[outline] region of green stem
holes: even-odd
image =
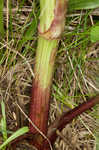
[[[38,77],[39,79],[40,86],[44,89],[46,89],[50,83],[52,74],[54,61],[57,47],[58,43],[58,40],[47,40],[41,37],[40,36],[38,42],[37,55],[36,59],[35,72],[35,79],[36,77],[38,81]]]
[[[33,79],[32,98],[30,108],[30,118],[37,127],[46,135],[47,133],[48,116],[49,108],[49,104],[50,88],[53,70],[53,67],[55,59],[56,51],[58,46],[58,42],[61,34],[64,28],[65,17],[66,7],[66,0],[40,0],[41,15],[40,16],[40,23],[38,27],[39,34],[37,50],[36,55],[36,61],[34,70],[35,76],[34,81]],[[37,133],[36,129],[30,124],[30,130],[33,134]]]
[[[30,113],[31,113],[30,117],[31,119],[40,130],[46,134],[47,130],[47,122],[48,116],[49,104],[49,100],[50,88],[52,75],[54,62],[58,40],[52,40],[54,41],[47,40],[41,37],[39,37],[38,44],[36,59],[35,69],[34,70],[35,74],[35,78],[33,82],[32,96],[31,107]],[[32,132],[35,132],[34,129],[31,125]]]

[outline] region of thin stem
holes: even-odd
[[[58,130],[60,131],[69,123],[76,117],[78,116],[87,110],[93,107],[94,105],[99,104],[99,95],[95,96],[97,97],[92,98],[89,100],[83,103],[71,110],[63,114],[59,119],[55,120],[53,124],[52,123],[50,127],[49,127],[47,136],[52,144],[55,142],[57,135],[56,131]]]

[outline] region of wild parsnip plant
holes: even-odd
[[[98,24],[93,25],[94,20],[92,16],[93,10],[88,10],[99,7],[99,0],[78,0],[68,0],[68,4],[67,15],[65,15],[62,25],[64,29],[60,37],[56,38],[60,31],[59,26],[56,29],[56,31],[49,32],[53,27],[53,20],[56,19],[54,15],[55,10],[56,6],[56,1],[58,5],[59,0],[52,0],[28,1],[28,2],[24,0],[20,1],[14,1],[14,5],[10,0],[9,3],[9,9],[7,10],[3,0],[1,0],[0,7],[0,74],[0,94],[4,95],[4,99],[11,104],[11,98],[12,96],[12,106],[14,101],[18,101],[22,107],[30,102],[30,88],[32,83],[31,78],[33,78],[33,92],[32,96],[33,104],[31,101],[31,112],[30,118],[46,135],[47,131],[48,117],[50,98],[50,89],[52,81],[52,74],[54,73],[51,98],[55,100],[55,104],[51,108],[52,112],[59,110],[61,113],[76,106],[86,100],[86,98],[95,95],[99,92],[99,81],[98,72],[99,68],[98,61],[99,60],[97,44],[91,42],[98,42],[98,38],[99,32]],[[28,127],[20,129],[13,134],[9,139],[7,136],[8,130],[6,126],[7,117],[6,119],[6,115],[1,124],[4,124],[2,131],[4,142],[1,148],[5,148],[12,140],[28,131]],[[90,117],[86,120],[88,116],[84,118],[81,116],[82,123],[85,128],[86,136],[81,137],[76,134],[78,138],[78,145],[82,146],[79,140],[82,138],[82,144],[87,140],[90,144],[91,138],[87,139],[87,134],[86,130],[90,131],[90,119],[93,126],[92,114],[88,113]],[[8,29],[6,25],[6,20],[7,12],[9,12],[8,18],[7,22],[9,22]],[[32,133],[36,133],[36,131],[31,124],[30,126]],[[67,4],[65,4],[65,0],[59,2],[64,4],[64,9],[67,8]],[[53,112],[50,117],[53,122],[55,117]],[[94,118],[98,110],[99,109],[94,108]],[[54,67],[55,55],[56,57],[56,62]],[[7,36],[6,32],[7,29],[9,31]],[[75,133],[75,128],[71,127]],[[67,144],[68,150],[70,145]],[[84,12],[83,9],[88,9]],[[82,122],[87,122],[87,125]],[[78,10],[75,13],[74,10]],[[51,36],[57,36],[52,38]],[[34,70],[30,69],[34,67]],[[17,116],[18,119],[21,116]],[[5,39],[8,38],[8,41]],[[80,12],[79,10],[83,10]],[[27,101],[23,101],[27,99]],[[80,134],[80,128],[79,131]]]

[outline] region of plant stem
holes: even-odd
[[[47,40],[41,37],[39,37],[38,44],[36,59],[35,70],[34,68],[35,75],[35,79],[33,80],[32,97],[30,113],[30,118],[37,127],[45,134],[47,133],[47,124],[48,118],[49,102],[50,88],[52,75],[53,67],[55,56],[57,46],[58,42],[57,40],[54,40],[50,42],[50,40]],[[30,129],[33,133],[38,132],[32,127],[34,126],[30,125]]]
[[[94,105],[99,104],[99,95],[95,96],[97,97],[94,97],[87,101],[81,104],[73,109],[72,109],[69,111],[65,113],[59,118],[54,121],[51,125],[48,130],[47,136],[52,144],[55,142],[57,135],[57,130],[61,131],[67,124],[71,122],[74,118],[78,116],[87,110],[93,107]]]
[[[67,0],[40,0],[40,7],[41,11],[40,18],[40,23],[38,27],[39,36],[38,41],[37,51],[36,56],[36,62],[34,70],[35,76],[34,81],[33,79],[32,98],[30,105],[30,118],[35,125],[46,135],[47,133],[48,116],[49,108],[49,104],[50,88],[53,70],[53,67],[55,59],[56,51],[58,46],[58,42],[61,34],[64,29],[65,19],[66,7],[67,5],[66,4]],[[32,132],[34,134],[38,133],[37,132],[35,128],[30,124],[30,132]]]

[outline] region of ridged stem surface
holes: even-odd
[[[56,51],[58,46],[58,42],[60,38],[61,34],[64,29],[65,19],[65,15],[67,6],[66,4],[67,0],[40,0],[40,12],[41,10],[40,18],[40,22],[38,26],[38,44],[36,54],[36,59],[34,71],[35,75],[35,77],[33,80],[32,95],[32,99],[30,105],[30,118],[35,125],[46,135],[47,133],[48,115],[49,109],[49,105],[50,87],[52,79],[53,67],[55,59]],[[33,134],[37,133],[37,131],[30,123],[30,130]]]

